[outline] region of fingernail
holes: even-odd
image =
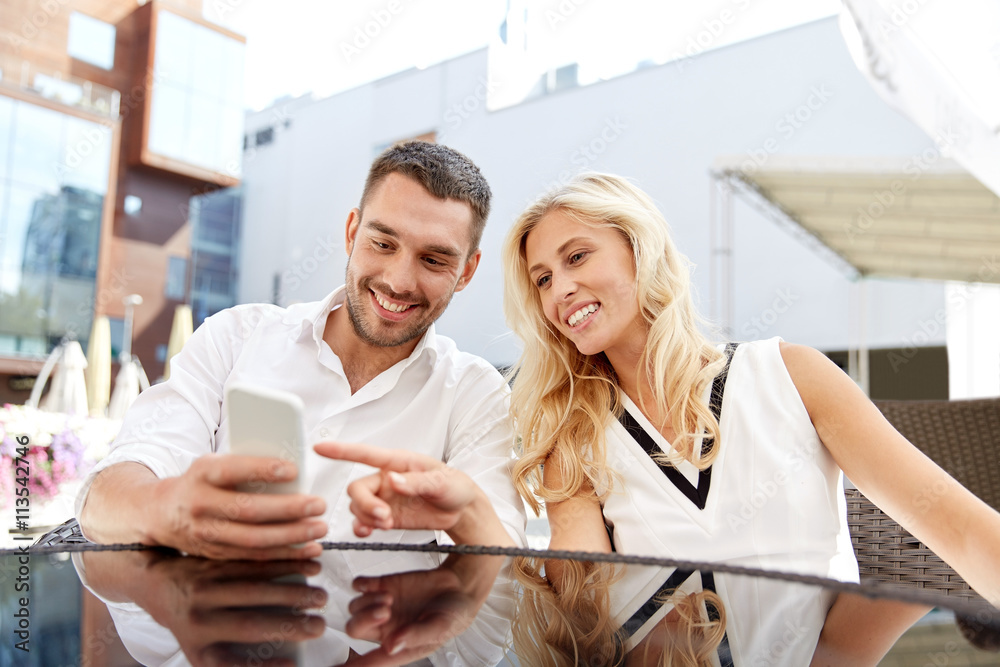
[[[377,518],[382,519],[386,519],[390,517],[391,513],[385,506],[379,506],[374,508],[372,512]]]
[[[315,516],[319,515],[323,513],[324,509],[323,503],[319,501],[312,501],[306,506],[305,510],[306,516]]]
[[[373,612],[373,618],[376,620],[382,621],[387,619],[391,616],[389,608],[382,607]]]
[[[405,649],[406,645],[405,641],[402,641],[397,644],[390,650],[389,655],[395,655],[399,653]]]
[[[406,486],[406,480],[404,476],[399,473],[391,470],[388,474],[391,480],[398,486]]]
[[[314,636],[322,635],[325,630],[326,625],[324,620],[316,617],[313,617],[308,620],[306,629],[308,633]]]
[[[314,539],[323,536],[327,531],[327,527],[324,525],[313,524],[315,525],[310,526],[309,533],[310,539]]]

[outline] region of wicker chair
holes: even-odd
[[[997,459],[1000,448],[1000,398],[962,401],[877,401],[876,405],[899,432],[965,486],[995,509],[1000,509],[1000,464]],[[932,589],[940,593],[974,599],[980,599],[957,574],[932,552],[871,503],[858,490],[848,490],[846,494],[850,529],[863,581],[889,583]]]
[[[961,401],[877,401],[876,405],[899,432],[965,486],[995,509],[1000,508],[1000,399]],[[932,589],[936,592],[973,599],[980,599],[958,575],[931,551],[870,502],[858,490],[848,490],[846,494],[848,507],[848,521],[863,581],[904,585]]]
[[[1000,510],[1000,399],[956,401],[875,401],[889,422],[905,437],[967,488],[995,509]],[[849,524],[862,582],[920,588],[934,593],[979,602],[983,599],[942,560],[856,490],[846,490]],[[993,651],[1000,651],[1000,627],[995,620],[984,622],[958,615],[958,625],[963,635],[978,648]]]

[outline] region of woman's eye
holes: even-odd
[[[541,288],[548,284],[550,277],[551,276],[545,275],[536,279],[536,287]]]
[[[584,252],[578,252],[570,256],[570,263],[577,263],[585,257],[586,253]]]

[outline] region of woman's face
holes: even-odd
[[[613,363],[617,353],[637,355],[644,345],[646,328],[639,310],[635,281],[636,277],[631,246],[616,229],[587,226],[558,209],[545,215],[527,236],[525,244],[526,259],[530,278],[539,294],[545,317],[586,356],[605,352]]]

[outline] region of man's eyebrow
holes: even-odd
[[[573,237],[565,242],[557,248],[555,255],[562,255],[568,247],[578,242],[590,240],[586,237]],[[537,263],[529,268],[529,275],[535,271],[544,268],[544,263]]]
[[[450,246],[436,244],[433,244],[423,247],[423,251],[452,258],[459,258],[463,256],[462,252],[454,247]],[[399,238],[399,234],[392,228],[376,220],[370,220],[365,223],[366,226],[377,232],[393,238]]]
[[[365,226],[369,227],[380,233],[394,238],[398,238],[397,232],[393,229],[383,224],[376,220],[370,220],[365,223]]]

